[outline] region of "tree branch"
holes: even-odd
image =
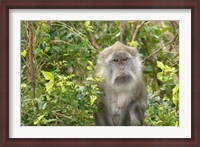
[[[120,21],[119,30],[120,28],[120,42],[124,43],[123,42],[123,35],[124,29],[122,21]]]
[[[132,41],[134,41],[137,35],[139,30],[147,21],[141,21],[143,22],[139,25],[137,25],[132,37]]]
[[[154,78],[158,85],[159,87],[161,84],[161,83],[157,77],[157,72],[155,62],[153,60],[149,60],[149,62],[153,71],[153,74]],[[143,39],[142,40],[144,47],[144,49],[147,53],[149,56],[149,53],[146,41]]]
[[[38,104],[39,103],[35,102],[37,96],[36,87],[35,72],[35,70],[33,64],[33,58],[32,54],[33,44],[33,35],[32,22],[28,21],[27,24],[27,35],[28,51],[28,55],[27,53],[28,59],[27,57],[28,61],[28,67],[30,76],[31,84],[32,82],[33,94],[33,98],[35,107],[38,112],[39,107],[38,109]]]
[[[89,32],[91,45],[96,49],[97,49],[98,51],[99,47],[96,42],[96,40],[94,36],[94,33],[93,32]]]
[[[151,54],[144,58],[142,61],[143,62],[149,58],[154,55],[165,47],[170,44],[174,41],[175,41],[178,34],[176,34],[174,38],[167,43],[165,44],[161,47],[155,51]]]

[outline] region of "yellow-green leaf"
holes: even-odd
[[[93,63],[94,62],[88,61],[88,63],[92,66],[94,66]]]
[[[42,71],[42,73],[46,80],[54,81],[54,77],[50,72]]]
[[[49,95],[46,95],[47,102],[48,101],[52,100],[51,99]]]
[[[84,24],[86,28],[90,25],[90,21],[85,21],[85,23]]]
[[[90,32],[94,32],[93,29],[93,27],[92,26],[88,26],[86,29]]]
[[[43,115],[42,115],[38,117],[38,121],[39,121],[45,116]]]
[[[21,89],[24,88],[26,88],[28,86],[24,83],[21,84]]]
[[[90,105],[94,105],[93,104],[97,98],[95,95],[91,95],[90,98]]]
[[[25,57],[26,57],[27,53],[27,50],[23,50],[21,53],[22,56]]]
[[[173,94],[176,94],[177,93],[179,89],[179,85],[177,83],[176,85],[173,89]]]
[[[164,64],[162,62],[158,61],[157,62],[157,67],[158,67],[162,70],[166,69],[165,68]]]
[[[94,80],[93,79],[92,77],[89,77],[85,80],[90,81]]]
[[[36,125],[40,122],[37,120],[35,122],[34,120],[34,125]]]
[[[46,89],[49,94],[55,89],[53,89],[54,81],[49,81],[49,82],[45,84]]]
[[[127,42],[129,46],[133,46],[137,47],[138,46],[138,42],[136,41],[130,41],[132,42]]]
[[[175,105],[177,105],[178,99],[178,92],[179,88],[178,83],[173,89],[173,95],[172,100]]]
[[[164,73],[160,72],[158,73],[157,74],[157,78],[162,81],[163,81],[163,74]]]
[[[91,71],[94,69],[90,66],[87,66],[87,69]]]
[[[57,86],[61,86],[59,87],[63,86],[63,82],[61,81],[57,83]]]

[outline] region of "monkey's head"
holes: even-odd
[[[100,74],[102,76],[106,83],[109,83],[113,85],[111,86],[118,87],[126,87],[130,84],[133,84],[137,82],[137,80],[141,78],[141,65],[138,53],[136,48],[126,46],[119,42],[116,42],[115,44],[105,49],[100,53],[98,58],[96,72]]]

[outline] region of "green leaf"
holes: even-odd
[[[163,63],[159,61],[157,61],[157,67],[158,67],[162,70],[164,71],[165,67]]]
[[[24,88],[28,87],[27,86],[27,84],[23,83],[21,85],[21,89]]]
[[[175,126],[179,126],[179,122],[177,120],[175,123]]]
[[[54,81],[54,77],[50,72],[42,71],[41,71],[46,80]]]
[[[90,21],[85,21],[84,25],[89,32],[94,32],[93,27],[94,26],[90,26]]]
[[[48,101],[52,100],[51,99],[49,95],[46,95],[47,102]]]
[[[38,121],[39,121],[45,116],[43,115],[42,115],[38,117]]]
[[[92,77],[89,77],[85,80],[90,81],[94,80],[93,79]]]
[[[97,98],[95,95],[91,95],[90,98],[90,105],[94,105],[93,104]]]
[[[36,125],[40,122],[37,120],[35,122],[34,120],[34,125]]]
[[[53,89],[54,81],[49,81],[49,82],[45,84],[46,89],[49,94],[55,89]]]
[[[63,93],[66,92],[66,87],[62,86],[61,88]]]
[[[160,29],[155,29],[154,31],[157,36],[160,36],[162,33]]]
[[[127,42],[129,46],[132,46],[137,47],[139,45],[137,41],[130,41],[132,42]]]
[[[44,106],[43,104],[42,108],[44,111],[47,105],[47,103],[44,103]]]
[[[21,53],[22,56],[25,57],[26,57],[27,53],[27,50],[23,50]]]
[[[69,86],[73,85],[73,82],[69,81],[68,82],[67,80],[66,85]]]
[[[177,93],[179,89],[179,85],[177,84],[173,89],[173,94],[176,94]]]
[[[89,61],[86,61],[92,66],[94,66],[93,62]]]
[[[56,51],[58,53],[60,53],[62,50],[60,46],[53,46],[52,49]]]
[[[57,83],[57,87],[58,86],[62,87],[63,86],[63,82],[61,81]]]
[[[169,101],[170,100],[169,97],[165,96],[162,100],[165,101]]]
[[[42,54],[43,53],[42,49],[38,48],[36,48],[33,53],[34,53],[34,55],[38,56]]]
[[[178,83],[173,89],[173,95],[172,99],[173,103],[177,106],[178,102],[178,92],[179,88]]]
[[[169,125],[173,125],[171,123],[174,118],[175,118],[175,111],[171,111],[167,116],[165,120],[168,126]]]
[[[157,78],[162,81],[163,81],[163,72],[159,72],[158,74],[157,72]]]
[[[46,24],[44,23],[43,22],[41,26],[45,28],[46,28]]]
[[[86,28],[90,25],[90,21],[85,21],[85,23],[84,24]]]
[[[93,27],[92,26],[88,26],[86,29],[90,32],[94,32],[93,29]]]
[[[175,68],[172,68],[168,66],[165,66],[165,71],[168,72],[176,72]]]
[[[50,48],[51,47],[45,47],[45,51],[48,52]]]
[[[48,122],[46,123],[54,122],[57,120],[55,119],[50,119],[46,121]]]
[[[42,115],[38,117],[36,121],[34,121],[34,125],[37,125],[45,115]]]
[[[91,71],[94,69],[90,66],[87,66],[87,69]]]
[[[120,32],[119,32],[118,33],[117,32],[115,36],[116,38],[120,36]]]

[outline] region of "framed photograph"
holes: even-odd
[[[160,0],[104,1],[81,0],[53,1],[48,1],[31,0],[27,1],[17,0],[2,0],[1,5],[1,101],[1,146],[87,146],[123,146],[160,147],[164,146],[198,147],[200,144],[199,140],[200,126],[199,118],[200,116],[198,84],[199,70],[199,13],[199,0],[188,0],[178,1]],[[120,71],[116,70],[119,66]]]

